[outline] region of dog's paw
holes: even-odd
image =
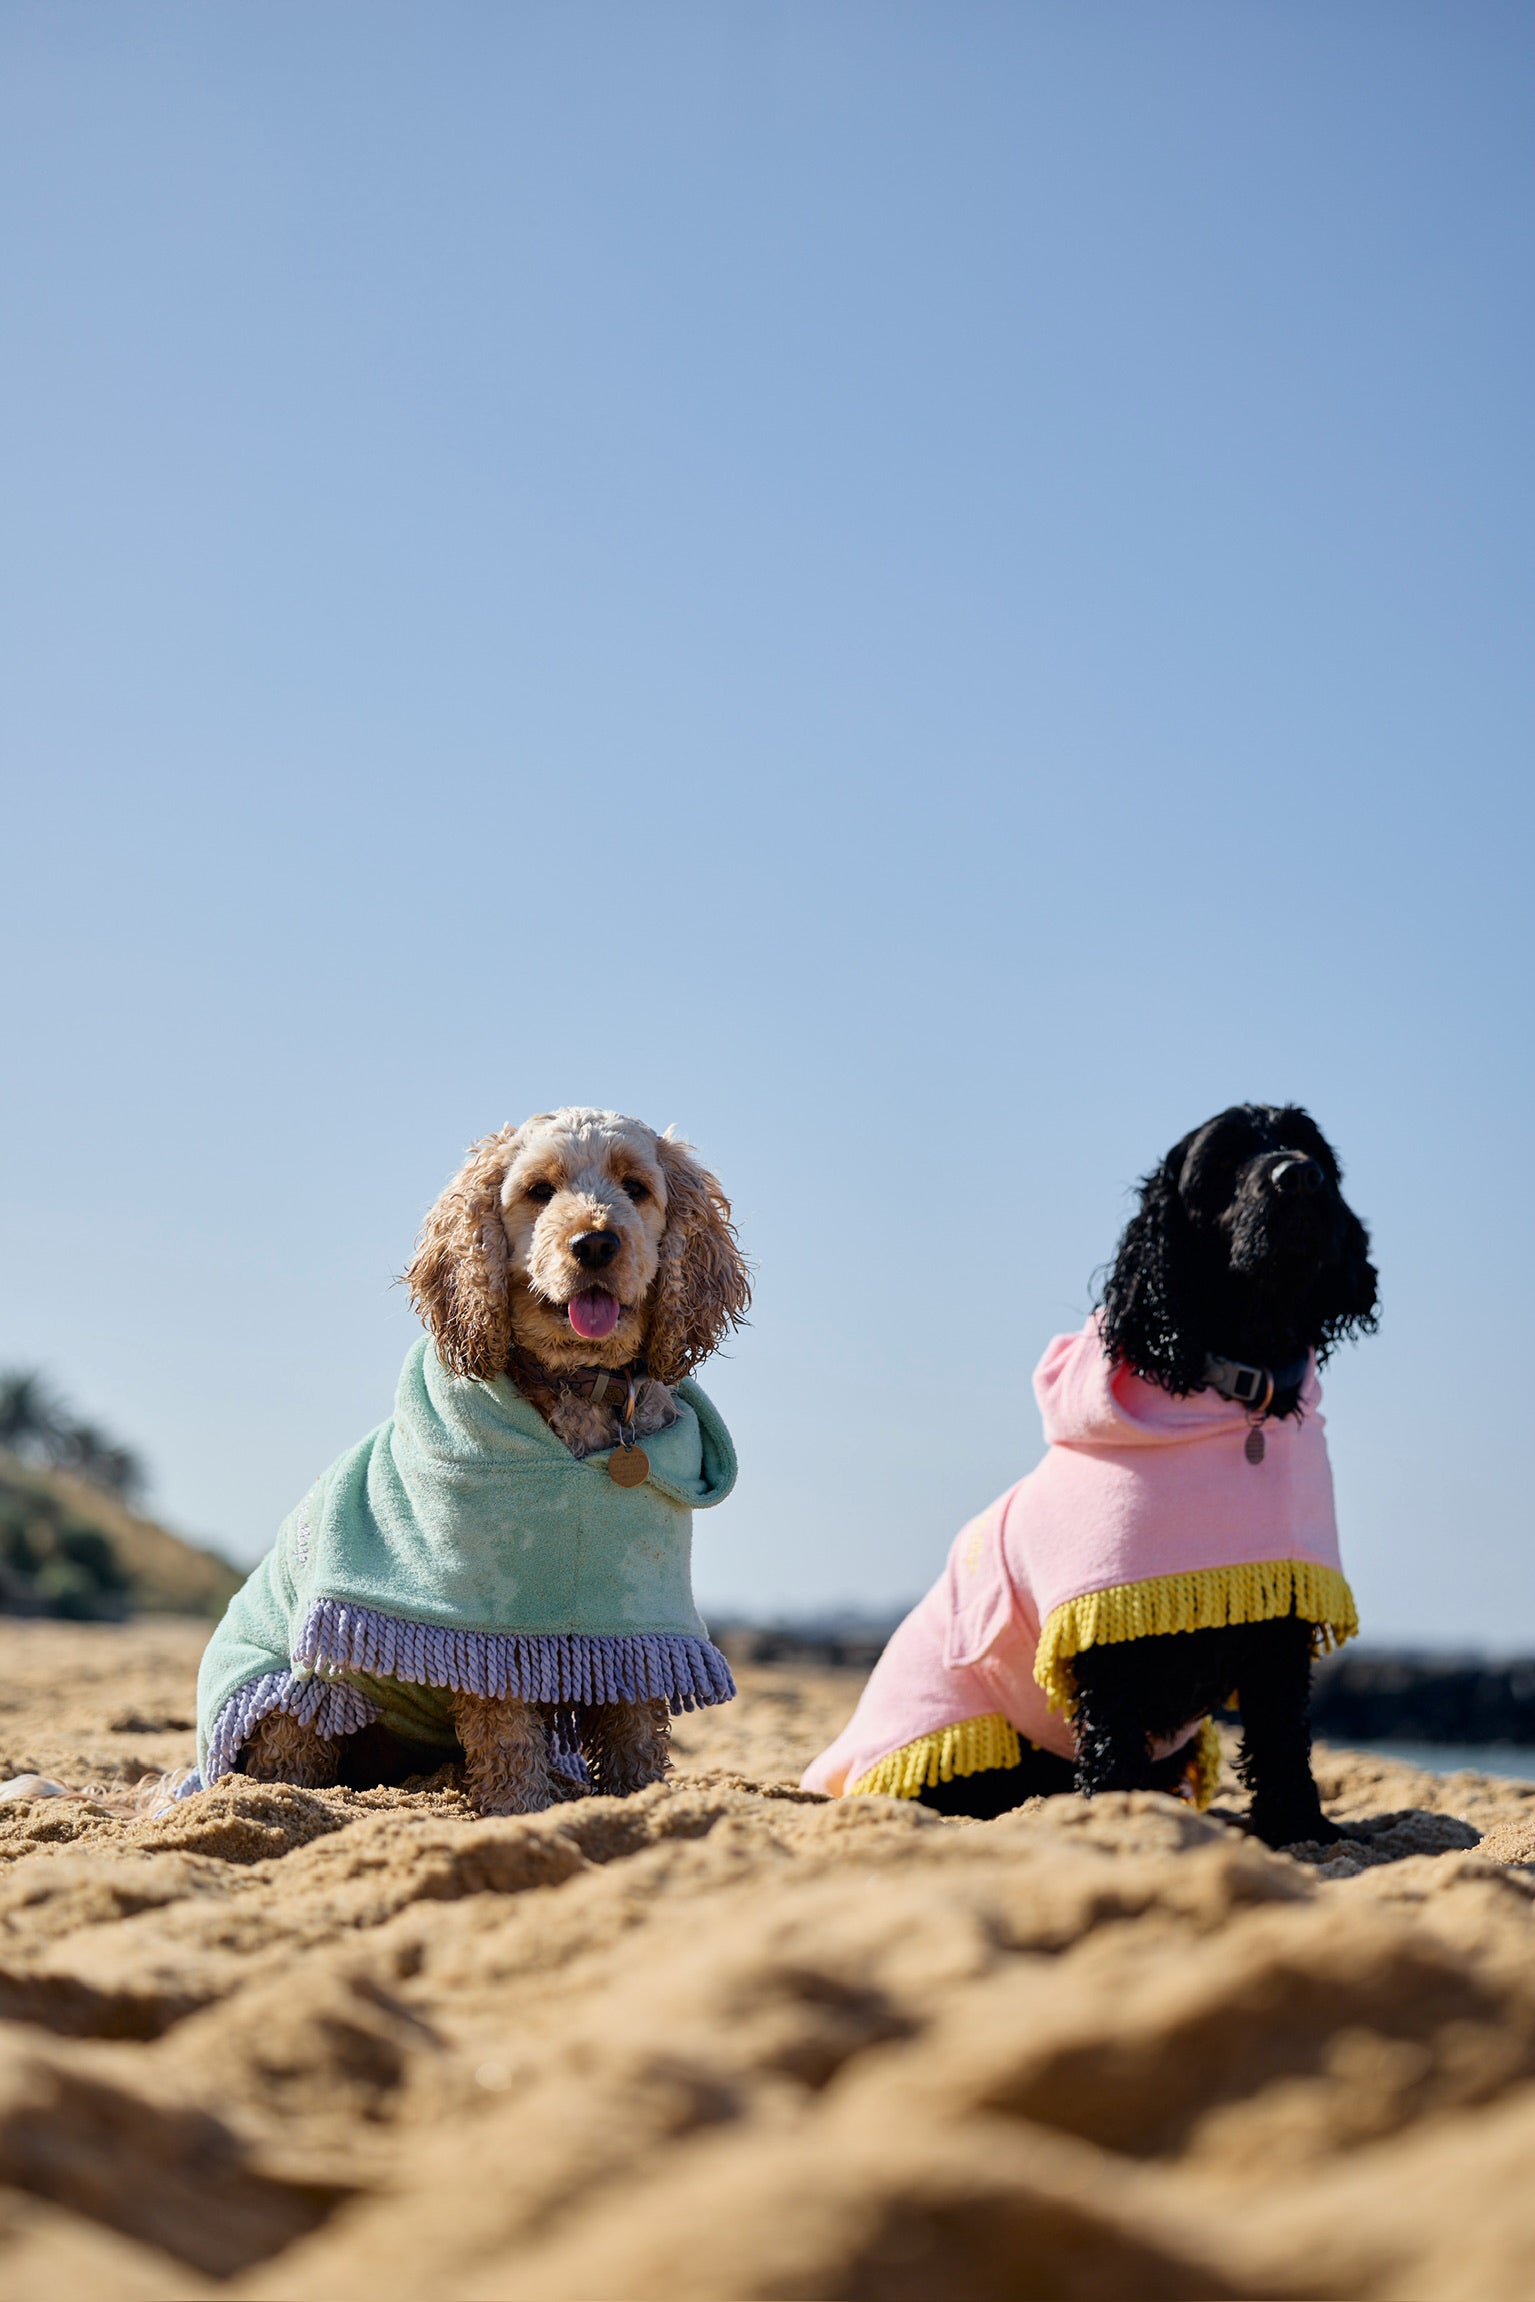
[[[1303,1844],[1330,1846],[1340,1841],[1346,1834],[1317,1809],[1313,1811],[1281,1810],[1269,1811],[1255,1808],[1248,1817],[1249,1831],[1270,1848],[1277,1850]]]
[[[239,1760],[240,1770],[256,1781],[283,1783],[304,1788],[328,1788],[336,1785],[339,1771],[339,1745],[336,1740],[320,1736],[312,1727],[280,1710],[274,1710],[258,1721],[244,1743]]]
[[[482,1816],[491,1817],[525,1816],[547,1811],[554,1800],[522,1786],[512,1789],[482,1790],[469,1785],[469,1795],[472,1803]]]

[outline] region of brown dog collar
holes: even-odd
[[[615,1484],[627,1488],[643,1484],[650,1472],[649,1457],[635,1440],[634,1419],[640,1383],[647,1379],[643,1360],[623,1369],[579,1368],[559,1371],[548,1369],[517,1349],[508,1355],[507,1372],[520,1391],[548,1421],[562,1394],[576,1396],[597,1407],[610,1407],[619,1425],[618,1443],[608,1459],[608,1474]]]
[[[632,1412],[634,1397],[647,1374],[642,1360],[622,1369],[593,1368],[551,1369],[517,1348],[509,1354],[505,1369],[514,1383],[535,1401],[541,1397],[553,1402],[564,1391],[597,1406],[608,1406],[621,1414],[626,1407]]]

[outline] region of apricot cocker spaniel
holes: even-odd
[[[735,1687],[692,1602],[691,1515],[728,1495],[737,1471],[728,1431],[690,1373],[744,1317],[751,1296],[726,1197],[683,1142],[614,1112],[576,1107],[538,1116],[478,1142],[427,1218],[406,1278],[428,1334],[408,1353],[391,1417],[316,1480],[227,1612],[205,1655],[199,1683],[199,1778],[203,1786],[232,1771],[310,1786],[405,1779],[462,1756],[471,1795],[484,1812],[530,1812],[586,1791],[626,1794],[666,1774],[671,1713],[730,1699]]]

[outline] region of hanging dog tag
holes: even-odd
[[[1255,1424],[1250,1426],[1244,1444],[1244,1451],[1247,1461],[1255,1466],[1263,1462],[1266,1451],[1266,1438],[1261,1426]]]
[[[622,1488],[633,1488],[645,1482],[650,1472],[649,1458],[643,1449],[637,1446],[619,1445],[610,1455],[608,1465],[609,1477]]]

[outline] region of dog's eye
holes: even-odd
[[[643,1202],[651,1196],[648,1186],[638,1178],[628,1178],[621,1187],[634,1203],[638,1204]]]
[[[526,1198],[540,1204],[547,1204],[555,1195],[554,1185],[547,1181],[538,1181],[527,1187]]]

